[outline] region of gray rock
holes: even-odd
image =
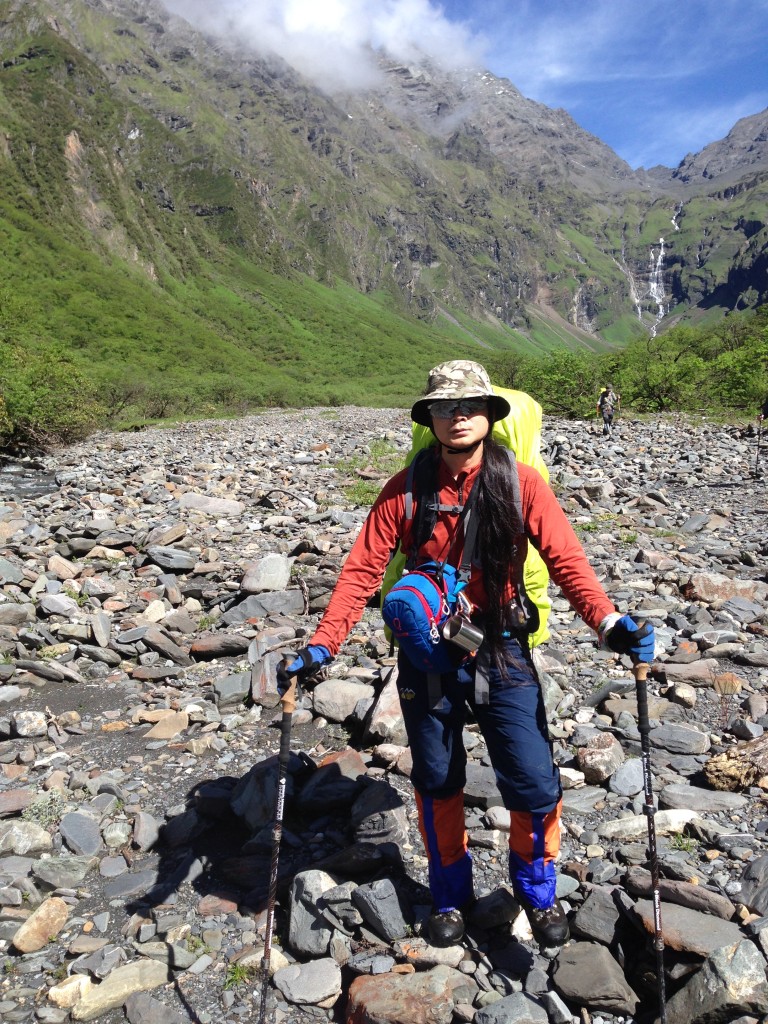
[[[0,556],[0,581],[5,583],[18,584],[24,579],[24,572],[20,566],[6,558]]]
[[[69,618],[77,614],[79,609],[77,603],[74,599],[63,594],[43,594],[39,600],[39,608],[45,615],[52,616],[61,616]]]
[[[685,808],[704,813],[714,813],[734,811],[746,806],[749,802],[747,798],[740,794],[723,791],[709,790],[701,787],[672,784],[662,788],[659,794],[659,806],[669,808]]]
[[[114,970],[126,962],[127,956],[126,950],[121,947],[110,944],[102,947],[89,956],[81,957],[73,966],[73,973],[87,974],[100,979],[104,979]]]
[[[125,1001],[125,1014],[129,1024],[188,1024],[188,1017],[180,1012],[175,1010],[164,1003],[156,999],[147,992],[141,992],[130,995]]]
[[[613,897],[612,889],[598,887],[592,891],[577,912],[573,919],[571,928],[572,932],[589,940],[596,941],[604,945],[609,945],[616,939],[616,929],[621,915]]]
[[[142,960],[115,969],[105,981],[91,989],[76,1005],[72,1011],[72,1019],[76,1021],[92,1021],[108,1011],[122,1006],[133,993],[154,989],[170,980],[167,965],[151,960]]]
[[[134,818],[133,844],[141,851],[148,851],[155,845],[159,837],[160,823],[150,813],[143,811],[138,811]]]
[[[188,970],[197,960],[200,953],[191,951],[184,945],[180,943],[162,942],[148,942],[140,943],[136,942],[134,946],[139,953],[167,964],[172,970],[177,971]]]
[[[254,834],[273,821],[278,780],[277,767],[277,757],[271,757],[253,766],[238,782],[231,794],[231,809]],[[303,764],[296,754],[289,758],[286,782],[285,802],[288,806],[293,796],[293,773],[302,769]]]
[[[357,887],[357,882],[347,882],[326,891],[318,901],[318,906],[322,909],[329,924],[347,929],[353,929],[363,923],[363,917],[352,901],[352,894]]]
[[[23,738],[27,737],[46,736],[48,725],[46,716],[43,712],[29,711],[18,711],[12,715],[11,722],[16,735]]]
[[[28,622],[34,622],[36,618],[36,613],[35,606],[31,603],[24,602],[18,603],[8,601],[4,603],[0,603],[0,625],[18,626]]]
[[[390,879],[381,879],[358,887],[352,892],[352,900],[369,926],[389,943],[405,936],[408,928],[404,904]]]
[[[318,684],[313,691],[313,706],[315,715],[323,716],[331,721],[340,723],[345,721],[353,715],[357,702],[361,699],[373,699],[375,692],[373,686],[337,679],[328,679]]]
[[[221,707],[234,704],[242,704],[250,694],[251,682],[251,673],[233,673],[221,678],[214,679],[213,687],[217,700],[217,704]]]
[[[605,1010],[612,1013],[634,1014],[639,1001],[637,995],[627,983],[619,966],[605,946],[592,943],[572,943],[562,949],[556,963],[554,981],[556,990],[566,1001],[595,1010]]]
[[[720,947],[737,943],[743,934],[738,924],[715,917],[709,914],[674,904],[666,904],[662,916],[662,927],[665,947],[702,956],[707,956]],[[639,900],[633,909],[649,934],[654,934],[653,903],[649,900]]]
[[[651,746],[667,750],[674,753],[683,754],[700,754],[709,750],[710,746],[709,735],[694,728],[679,724],[663,723],[656,728],[651,730],[650,737]]]
[[[47,889],[66,889],[78,887],[95,868],[98,863],[96,856],[80,856],[54,857],[37,860],[32,869],[32,876],[38,884]]]
[[[475,761],[471,761],[467,764],[464,794],[465,804],[470,807],[479,807],[485,810],[492,806],[504,805],[497,786],[495,773],[492,768],[482,765]]]
[[[241,585],[241,589],[247,594],[257,594],[267,591],[282,591],[287,587],[290,580],[290,561],[286,556],[275,552],[269,552],[245,567],[245,571]]]
[[[516,992],[478,1010],[475,1015],[474,1020],[475,1024],[548,1024],[550,1019],[546,1010],[540,1000],[522,992]]]
[[[10,854],[21,857],[30,854],[44,853],[51,850],[53,845],[50,833],[45,829],[33,822],[21,821],[14,820],[9,822],[0,822],[0,855]],[[9,865],[4,860],[3,868],[9,871]]]
[[[634,796],[641,792],[644,784],[643,777],[642,761],[638,758],[631,758],[619,766],[611,777],[608,786],[609,790],[619,795],[627,797]]]
[[[231,608],[220,617],[222,624],[228,626],[240,624],[251,618],[262,618],[272,615],[297,615],[302,613],[304,609],[304,598],[299,589],[276,592],[267,592],[257,595],[252,595]]]
[[[195,567],[197,560],[196,556],[187,551],[169,546],[155,545],[150,545],[145,552],[152,562],[168,572],[179,573],[187,573]]]
[[[306,964],[293,964],[276,971],[273,979],[276,986],[288,1002],[295,1004],[307,1004],[314,1005],[341,994],[341,971],[337,963],[332,958],[323,958]]]
[[[564,790],[562,801],[563,812],[564,816],[579,814],[590,814],[594,813],[596,805],[605,800],[605,790],[595,786],[585,786],[579,788]]]
[[[748,864],[743,871],[741,882],[740,901],[752,911],[761,915],[768,914],[768,854],[763,854]]]
[[[401,852],[408,840],[408,824],[407,809],[401,796],[393,786],[378,781],[366,785],[352,805],[350,813],[350,828],[356,841],[371,843],[380,847],[389,860],[396,862],[400,861]]]
[[[239,517],[243,512],[245,507],[243,503],[237,500],[222,498],[190,492],[186,492],[179,497],[179,507],[191,509],[211,515],[222,516]]]
[[[338,881],[324,872],[316,869],[298,873],[293,880],[290,893],[288,942],[291,948],[300,955],[313,956],[323,956],[327,951],[332,934],[332,930],[326,923],[318,906],[318,901],[325,891],[337,887]]]
[[[65,814],[60,823],[60,829],[62,837],[67,846],[73,853],[85,857],[92,857],[103,850],[103,843],[97,819],[88,813],[76,811]]]
[[[104,885],[104,893],[107,900],[118,899],[124,899],[135,896],[145,896],[157,881],[157,872],[153,869],[149,868],[127,874],[111,880]]]
[[[748,1015],[762,1017],[768,1012],[768,984],[766,980],[766,962],[764,957],[752,942],[745,939],[713,951],[700,969],[667,1003],[667,1024],[689,1024],[696,1019],[714,1024],[735,1020],[735,1016]]]

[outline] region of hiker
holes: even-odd
[[[768,418],[768,398],[767,396],[761,407],[758,416],[758,420],[761,422]]]
[[[477,525],[476,554],[463,595],[471,609],[468,634],[483,638],[474,656],[457,647],[451,670],[436,676],[411,662],[401,647],[398,657],[397,685],[413,763],[411,778],[415,789],[420,829],[428,857],[430,886],[434,907],[426,927],[432,944],[446,947],[460,941],[464,933],[463,913],[473,902],[472,865],[464,822],[465,751],[461,737],[468,705],[483,733],[504,804],[511,814],[509,867],[514,895],[527,914],[535,940],[547,949],[562,945],[569,938],[568,921],[555,893],[555,862],[560,846],[561,783],[553,759],[542,694],[528,648],[525,625],[519,618],[515,564],[529,537],[575,610],[611,650],[644,661],[653,660],[654,631],[617,612],[604,592],[552,490],[536,470],[514,460],[509,451],[491,438],[492,423],[509,415],[510,403],[494,391],[484,367],[471,361],[459,360],[441,364],[430,371],[426,392],[412,407],[412,420],[430,428],[436,441],[427,454],[437,502],[430,505],[417,490],[411,497],[436,515],[430,536],[413,551],[415,519],[406,517],[408,469],[400,471],[385,484],[353,545],[317,631],[286,668],[288,673],[314,671],[334,657],[380,583],[392,551],[401,541],[411,566],[438,563],[446,568],[464,563],[464,511],[471,504]]]
[[[597,404],[597,411],[602,416],[603,424],[603,436],[611,436],[614,413],[620,402],[620,396],[614,392],[612,384],[609,384],[602,389]]]

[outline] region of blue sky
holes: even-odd
[[[725,136],[738,119],[768,108],[768,0],[441,0],[219,0],[164,0],[177,13],[210,29],[251,39],[255,45],[275,49],[326,88],[360,88],[373,84],[374,74],[368,55],[371,44],[406,60],[422,49],[448,64],[482,66],[509,80],[527,96],[549,106],[565,108],[581,126],[601,138],[632,166],[677,165],[685,155]]]

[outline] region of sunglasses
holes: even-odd
[[[470,416],[486,411],[487,407],[487,400],[483,398],[468,398],[459,400],[445,400],[432,402],[428,407],[430,415],[434,418],[443,419],[452,419],[456,414]]]

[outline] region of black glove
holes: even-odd
[[[326,647],[322,645],[310,645],[295,652],[292,660],[284,659],[277,673],[277,679],[278,691],[281,695],[286,692],[291,683],[292,677],[299,674],[304,675],[311,675],[333,659]]]
[[[655,633],[652,625],[648,623],[638,626],[629,615],[624,615],[600,628],[600,639],[608,647],[617,653],[629,655],[634,662],[650,662],[654,661],[655,641]]]
[[[287,665],[285,670],[288,675],[293,675],[303,671],[310,674],[331,661],[331,654],[324,645],[310,645],[295,652],[294,660]]]

